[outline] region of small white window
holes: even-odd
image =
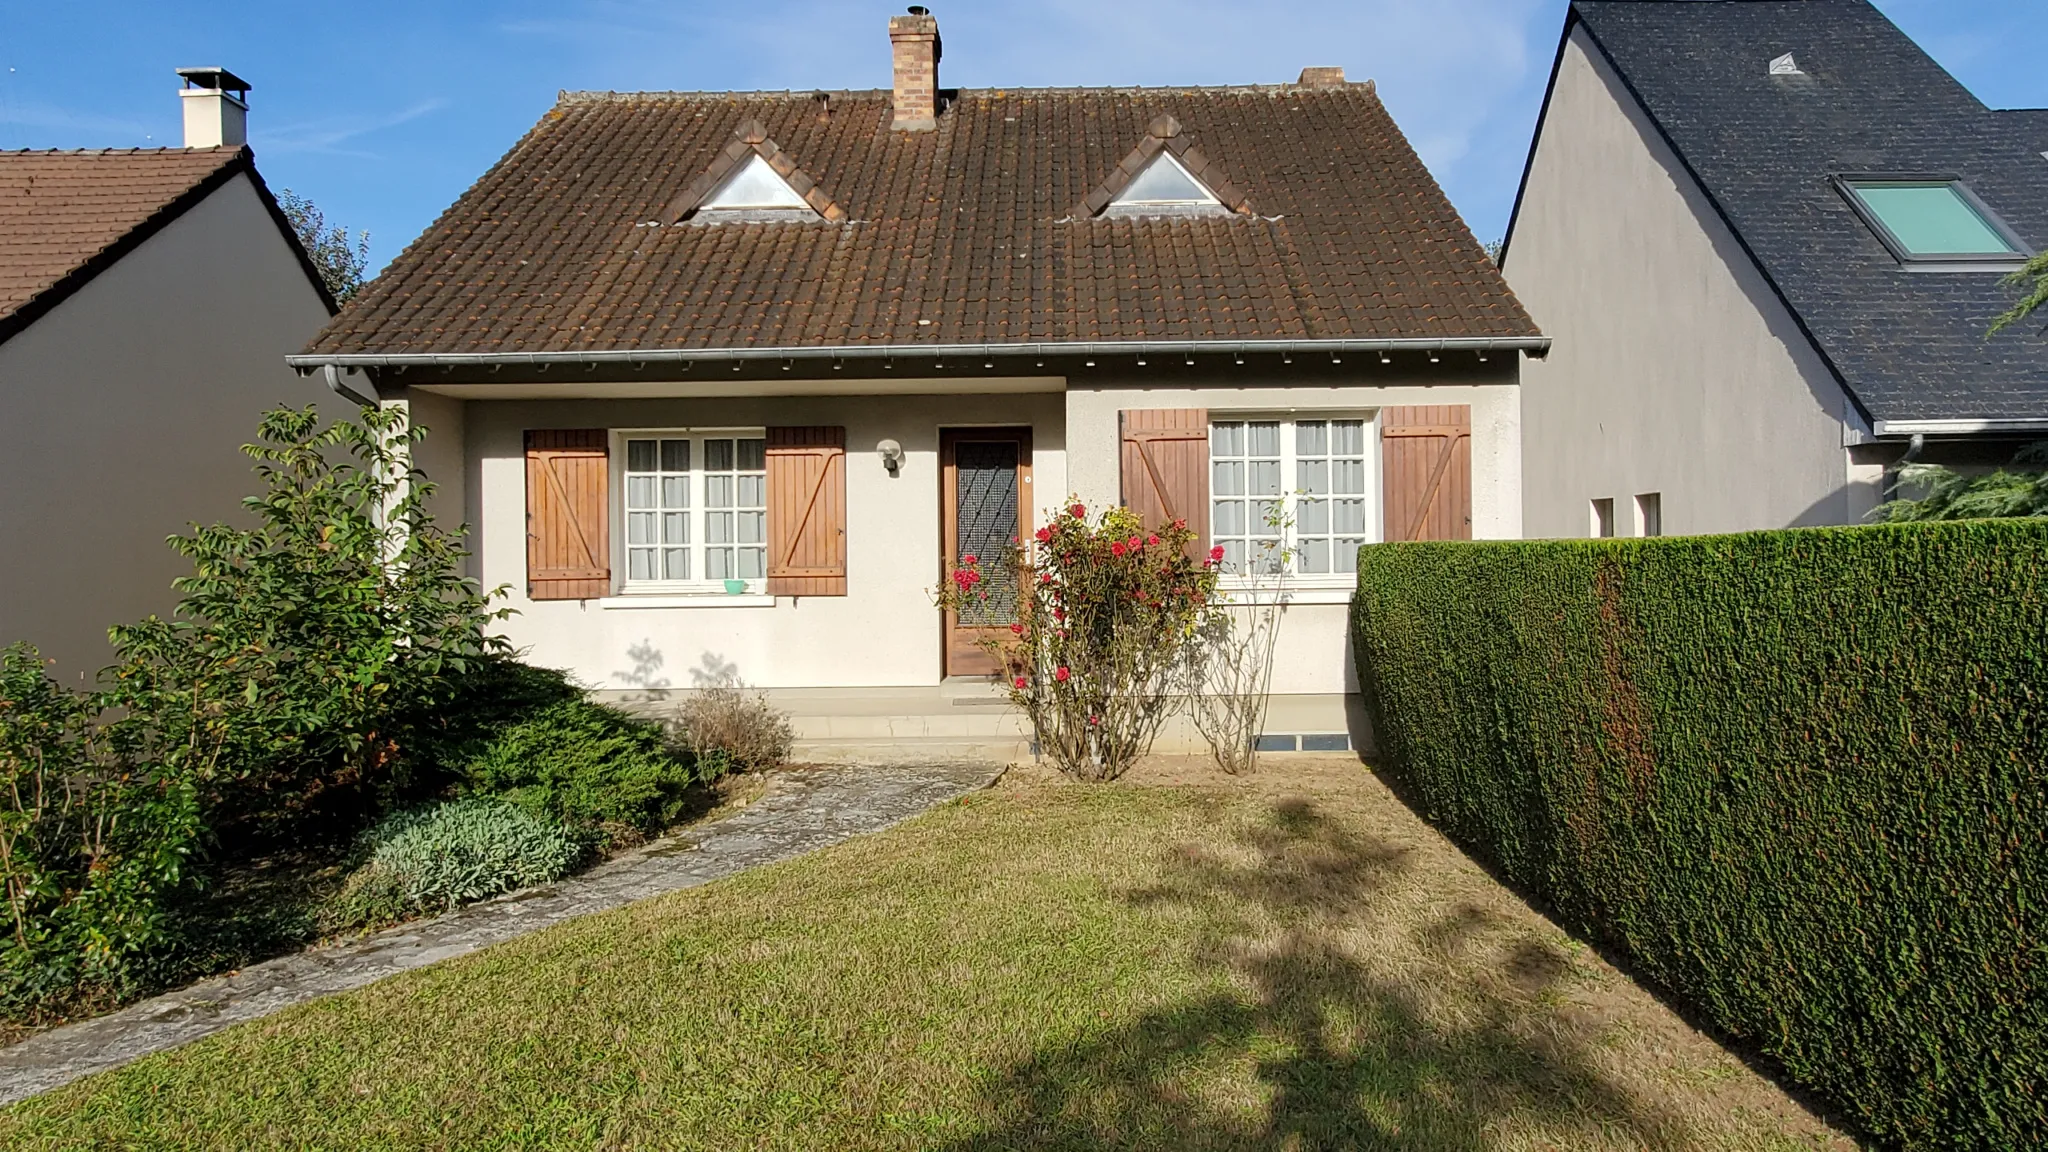
[[[758,431],[678,431],[622,432],[620,517],[623,521],[624,585],[629,591],[730,592],[727,581],[742,581],[747,591],[758,591],[765,576],[766,483],[764,434]]]
[[[1222,547],[1225,574],[1248,575],[1255,569],[1268,574],[1278,571],[1281,554],[1291,554],[1291,572],[1311,583],[1322,578],[1334,583],[1355,572],[1357,548],[1377,538],[1375,487],[1376,457],[1372,420],[1358,416],[1215,419],[1210,428],[1212,542]]]
[[[1182,214],[1226,211],[1217,197],[1169,153],[1162,151],[1138,173],[1105,210],[1104,215]]]
[[[1661,494],[1653,492],[1640,494],[1635,497],[1636,530],[1639,537],[1660,537],[1663,533],[1661,517]]]
[[[757,153],[753,153],[737,168],[727,175],[717,188],[700,203],[699,211],[737,210],[742,211],[794,211],[811,212],[810,205]]]
[[[1591,501],[1591,521],[1590,525],[1591,535],[1596,538],[1610,538],[1614,536],[1614,500],[1610,498],[1596,498]]]

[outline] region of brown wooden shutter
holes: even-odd
[[[527,533],[527,594],[531,600],[588,599],[610,594],[608,486],[609,482],[608,433],[602,429],[575,430],[530,430],[525,433]]]
[[[1138,512],[1149,527],[1184,518],[1196,535],[1193,548],[1205,556],[1209,545],[1209,489],[1208,416],[1207,409],[1137,409],[1120,411],[1121,467],[1121,500],[1124,505]]]
[[[844,427],[771,427],[766,430],[766,449],[769,559],[767,588],[770,594],[797,596],[843,596],[847,594],[846,552],[845,431]]]
[[[1381,410],[1380,419],[1383,466],[1383,531],[1387,541],[1472,539],[1471,414],[1470,405],[1392,406]]]

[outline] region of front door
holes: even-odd
[[[943,642],[944,673],[949,676],[991,675],[999,670],[996,660],[981,646],[982,639],[1006,637],[1015,612],[1017,574],[999,563],[1014,542],[1031,538],[1031,436],[1028,428],[950,429],[941,431],[943,581],[963,555],[980,558],[990,599],[985,609],[945,615]]]

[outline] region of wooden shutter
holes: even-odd
[[[1192,547],[1205,557],[1209,544],[1209,491],[1208,414],[1206,409],[1137,409],[1120,411],[1121,503],[1139,513],[1149,527],[1184,518],[1196,535]]]
[[[770,594],[797,596],[843,596],[847,594],[846,558],[845,431],[844,427],[771,427],[766,430],[766,449],[769,559],[767,588]]]
[[[575,430],[530,430],[525,433],[527,533],[527,594],[531,600],[584,599],[610,594],[608,478],[608,431],[601,429]]]
[[[1380,411],[1383,470],[1383,537],[1389,541],[1440,540],[1468,540],[1472,538],[1471,415],[1470,405],[1394,406]]]

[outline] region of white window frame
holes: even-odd
[[[611,430],[609,515],[614,589],[619,596],[718,597],[729,601],[766,595],[766,480],[765,444],[763,464],[763,520],[764,577],[744,579],[745,591],[737,595],[728,591],[723,580],[706,578],[707,518],[703,441],[721,439],[766,439],[764,427],[662,427]],[[692,580],[633,580],[630,575],[627,524],[627,443],[633,439],[691,440],[690,549]]]
[[[1215,534],[1214,509],[1214,425],[1220,422],[1276,422],[1280,423],[1282,494],[1283,509],[1291,523],[1282,535],[1282,546],[1291,553],[1297,553],[1299,510],[1304,493],[1289,484],[1298,483],[1296,428],[1297,422],[1355,420],[1363,422],[1366,521],[1364,534],[1367,544],[1384,541],[1383,507],[1384,501],[1379,411],[1355,409],[1252,409],[1248,410],[1212,410],[1209,414],[1211,437],[1207,493],[1212,541]],[[1291,560],[1286,585],[1297,590],[1333,589],[1348,590],[1356,586],[1356,573],[1300,573]],[[1257,586],[1272,586],[1277,578],[1271,575],[1255,577],[1240,573],[1225,573],[1219,583],[1224,592],[1238,592]]]

